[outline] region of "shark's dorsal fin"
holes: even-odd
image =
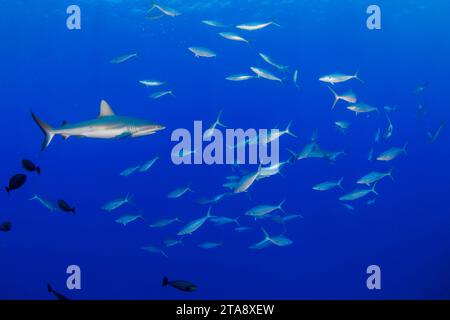
[[[99,117],[113,116],[114,114],[114,113],[111,108],[109,104],[104,100],[102,100],[100,106],[100,112]]]

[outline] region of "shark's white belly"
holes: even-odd
[[[67,137],[72,136],[92,138],[103,139],[111,139],[119,137],[124,134],[128,132],[127,127],[107,128],[101,128],[93,126],[94,127],[84,127],[68,129],[61,129],[56,131],[55,133]]]

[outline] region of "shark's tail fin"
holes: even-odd
[[[40,119],[31,111],[31,113],[32,117],[43,133],[44,133],[45,137],[42,146],[42,150],[46,149],[52,140],[55,134],[53,132],[53,128],[45,122]]]
[[[168,285],[169,283],[169,281],[167,277],[165,276],[164,276],[162,281],[162,285],[163,287]]]

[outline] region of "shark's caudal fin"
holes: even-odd
[[[46,149],[52,140],[55,134],[53,132],[53,128],[45,122],[40,119],[31,111],[31,114],[33,119],[39,127],[44,134],[45,135],[44,140],[42,144],[41,150],[42,150]]]
[[[164,276],[162,281],[162,285],[163,287],[168,285],[169,283],[169,281],[167,277],[165,276]]]

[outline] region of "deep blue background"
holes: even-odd
[[[74,299],[217,299],[226,298],[311,299],[450,298],[450,265],[449,142],[447,129],[434,145],[427,142],[426,130],[435,130],[442,119],[450,119],[448,85],[450,48],[448,34],[449,5],[442,0],[376,1],[382,8],[382,31],[370,31],[365,27],[366,9],[373,1],[182,1],[168,2],[184,15],[152,21],[143,18],[149,1],[40,1],[36,3],[28,1],[0,1],[0,126],[2,130],[0,178],[3,187],[14,173],[21,172],[20,163],[25,156],[42,166],[42,176],[31,174],[25,187],[9,196],[0,192],[0,220],[12,220],[14,231],[0,234],[0,299],[52,299],[44,287],[47,282]],[[178,231],[179,225],[156,231],[146,226],[159,218],[177,216],[186,221],[205,215],[207,208],[194,202],[199,197],[221,194],[224,177],[232,172],[229,166],[174,166],[170,160],[170,134],[174,128],[191,128],[194,119],[212,123],[220,109],[224,109],[223,120],[230,127],[267,128],[293,121],[293,130],[300,138],[282,137],[282,159],[287,158],[286,148],[301,150],[316,128],[323,148],[347,152],[334,166],[320,159],[302,160],[284,171],[285,179],[278,176],[258,182],[251,188],[251,200],[244,195],[228,198],[212,209],[215,214],[236,217],[255,205],[277,203],[286,198],[286,210],[302,214],[305,219],[289,222],[287,236],[295,242],[288,248],[272,247],[256,252],[246,248],[263,238],[257,223],[243,217],[243,224],[255,226],[252,232],[238,234],[230,226],[216,227],[209,223],[185,241],[185,246],[166,249],[169,259],[140,250],[144,245],[160,245]],[[39,152],[42,136],[29,114],[30,109],[55,126],[63,120],[74,122],[96,117],[101,98],[109,101],[116,113],[147,118],[166,125],[168,129],[153,136],[135,140],[105,141],[72,138],[66,141],[56,138],[45,152]],[[375,154],[409,140],[409,155],[387,164],[366,161],[377,128],[387,126],[384,114],[355,117],[342,102],[330,113],[333,96],[317,77],[336,71],[352,73],[360,67],[364,84],[354,81],[337,86],[339,92],[351,87],[361,100],[381,108],[387,104],[399,106],[393,115],[394,137],[386,143],[375,146]],[[315,192],[310,187],[329,178],[345,176],[344,186],[351,191],[354,180],[372,170],[388,170],[393,165],[395,184],[387,179],[377,186],[381,195],[374,207],[367,207],[366,199],[355,203],[357,210],[349,214],[337,199],[341,193],[336,190],[325,193]],[[269,68],[256,54],[261,51],[300,71],[300,89],[263,80],[234,83],[224,80],[225,76],[246,71],[252,65]],[[216,19],[233,24],[274,18],[281,26],[253,32],[240,32],[252,42],[252,47],[226,40],[217,35],[220,30],[199,23],[203,19]],[[144,78],[167,80],[175,90],[176,99],[149,100],[150,91],[136,82]],[[77,216],[49,212],[37,203],[26,200],[34,193],[51,200],[63,198],[77,206]],[[171,278],[190,280],[200,286],[197,293],[187,294],[160,285],[164,273]],[[68,31],[65,25],[67,5],[78,3],[82,10],[82,31]],[[366,267],[372,263],[382,266],[382,291],[369,291],[366,287]],[[66,266],[76,264],[82,268],[82,291],[65,290]],[[100,210],[102,204],[128,193],[135,194],[135,204],[109,214]],[[146,174],[125,178],[118,175],[124,169],[158,156],[162,159]],[[206,46],[218,52],[217,59],[194,59],[188,46]],[[142,211],[147,219],[123,227],[113,221],[121,215]],[[167,199],[167,192],[190,183],[196,192],[178,200]],[[110,59],[136,50],[140,57],[120,65],[109,64]],[[343,119],[353,122],[347,137],[334,130],[334,121]],[[224,247],[208,251],[197,248],[198,242],[224,240]],[[416,108],[420,101],[430,110],[426,118],[416,119]],[[272,235],[282,232],[281,226],[269,221],[263,223]],[[417,86],[429,80],[430,85],[422,95],[412,94]]]

